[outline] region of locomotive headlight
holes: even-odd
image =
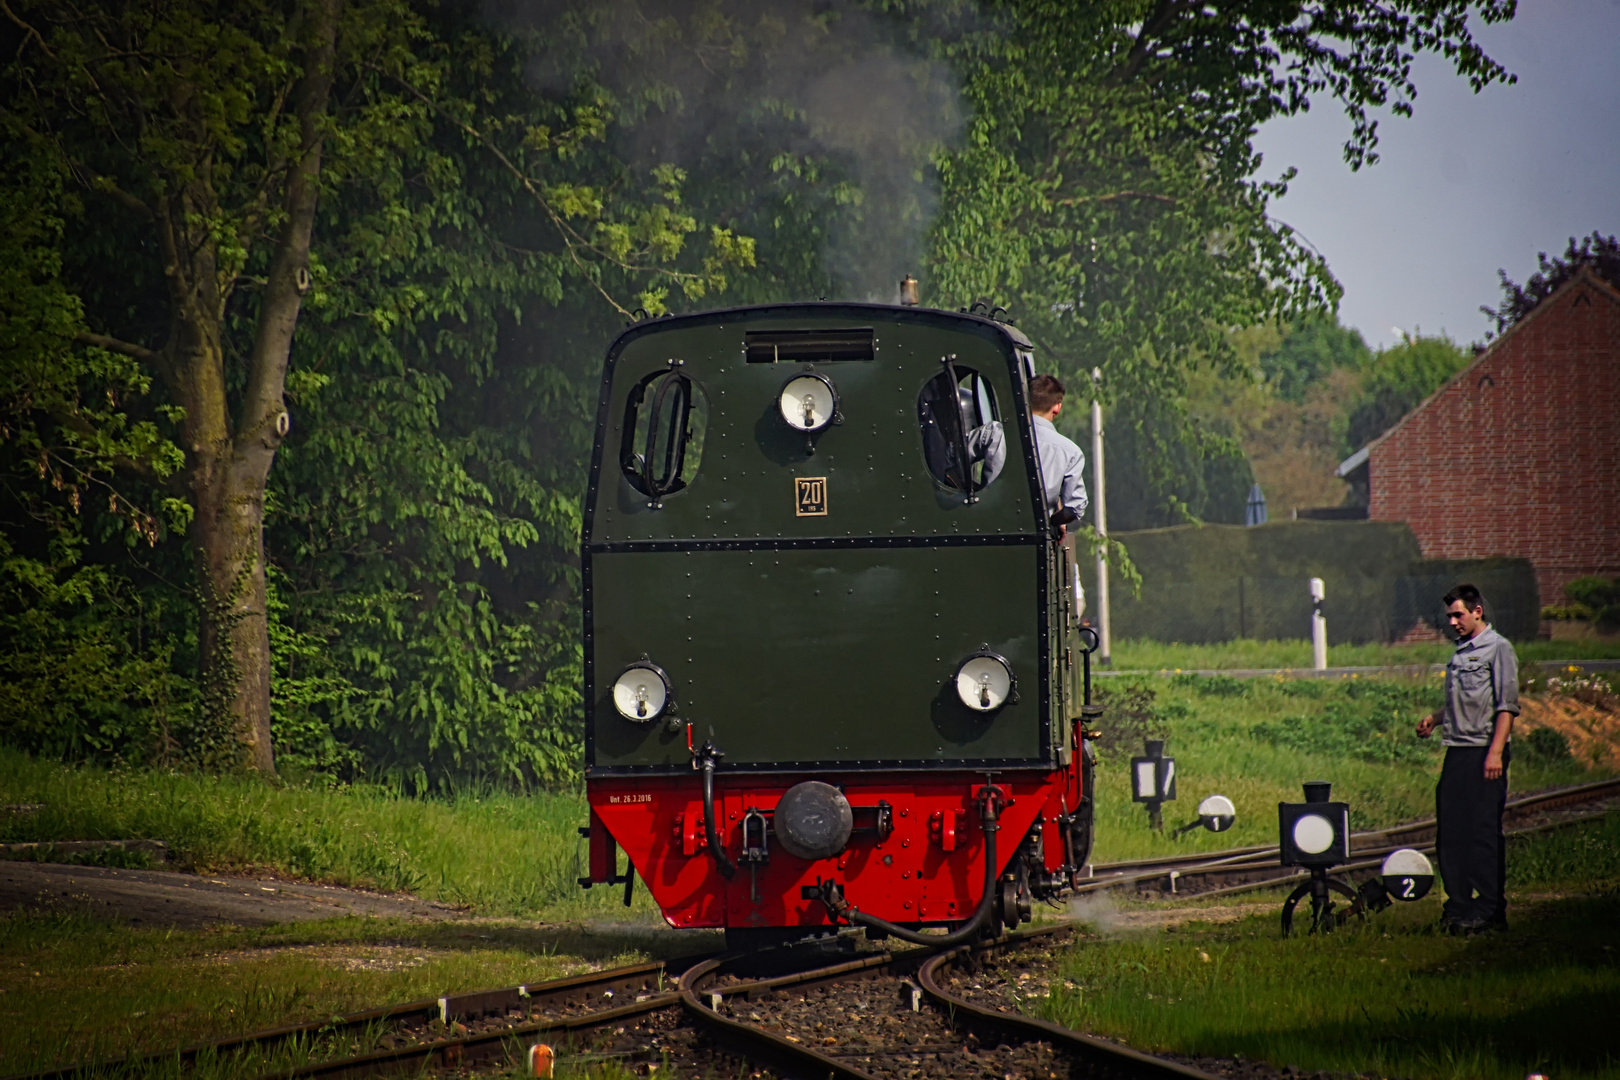
[[[959,666],[956,676],[956,688],[960,700],[972,710],[983,713],[994,711],[1011,698],[1016,698],[1015,683],[1010,666],[1006,660],[986,648],[970,656]]]
[[[657,719],[671,709],[671,685],[667,675],[659,666],[646,661],[639,661],[628,666],[617,679],[612,690],[614,706],[621,715],[634,722],[649,722]]]
[[[838,404],[837,392],[829,379],[818,374],[802,374],[791,379],[783,388],[779,402],[781,414],[786,422],[795,429],[806,432],[819,431],[835,420]]]

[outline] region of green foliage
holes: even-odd
[[[0,748],[0,801],[45,804],[37,813],[0,822],[0,841],[152,838],[166,842],[180,865],[206,871],[266,869],[295,878],[383,890],[409,890],[421,898],[474,906],[483,914],[533,915],[544,910],[552,918],[614,911],[620,900],[615,890],[579,891],[576,882],[577,829],[588,815],[581,791],[518,794],[475,784],[434,797],[412,798],[378,785],[342,785],[320,777],[273,786],[251,777],[170,770],[108,770],[93,766],[67,767]]]
[[[1359,331],[1339,324],[1337,320],[1318,316],[1301,319],[1292,325],[1276,347],[1261,352],[1259,359],[1262,376],[1279,398],[1296,403],[1302,402],[1308,388],[1336,369],[1361,369],[1371,361],[1372,354]]]
[[[1126,400],[1107,420],[1108,521],[1111,531],[1123,532],[1201,522],[1244,525],[1247,500],[1255,475],[1237,439],[1218,433],[1219,427],[1191,426],[1183,410],[1155,398]],[[1158,469],[1167,462],[1171,466],[1163,474]]]
[[[443,791],[473,778],[521,787],[567,779],[578,769],[580,698],[577,537],[600,354],[631,310],[825,296],[883,297],[901,270],[918,269],[930,304],[993,296],[1013,304],[1050,364],[1070,375],[1101,365],[1125,451],[1110,459],[1141,474],[1111,489],[1148,491],[1142,521],[1240,520],[1250,474],[1229,429],[1194,430],[1176,401],[1194,358],[1229,366],[1226,328],[1330,304],[1336,290],[1324,266],[1265,212],[1279,186],[1258,180],[1249,134],[1257,123],[1326,95],[1350,111],[1352,161],[1370,160],[1377,133],[1365,109],[1411,99],[1401,50],[1439,51],[1478,86],[1503,75],[1471,42],[1458,2],[1353,5],[1349,12],[1175,12],[1146,22],[1135,4],[1004,3],[987,18],[952,1],[761,12],[737,0],[664,7],[578,0],[488,13],[392,0],[344,7],[309,268],[284,394],[291,425],[265,492],[274,737],[288,767]],[[213,253],[223,394],[234,409],[251,398],[253,357],[286,208],[272,196],[302,138],[294,111],[304,26],[277,5],[123,4],[12,0],[0,91],[0,537],[6,541],[0,663],[22,689],[5,701],[2,737],[44,752],[110,760],[210,760],[217,727],[197,718],[196,555],[186,538],[192,497],[174,482],[196,451],[184,434],[198,413],[152,357],[174,339],[158,216]],[[53,671],[50,655],[82,657]]]
[[[1620,578],[1608,579],[1597,576],[1586,576],[1573,580],[1565,586],[1565,595],[1574,604],[1586,608],[1590,617],[1600,629],[1611,630],[1620,627]]]
[[[1357,449],[1381,435],[1471,361],[1472,354],[1445,336],[1427,337],[1419,335],[1391,348],[1377,352],[1367,364],[1362,384],[1362,399],[1350,412],[1347,434],[1347,450]]]
[[[1553,728],[1538,727],[1530,730],[1515,741],[1515,750],[1524,756],[1554,761],[1571,758],[1572,754],[1567,737]]]
[[[1439,750],[1435,741],[1417,741],[1412,734],[1415,718],[1442,705],[1442,695],[1433,684],[1405,684],[1367,680],[1341,684],[1337,694],[1310,715],[1294,715],[1278,721],[1263,721],[1250,728],[1253,738],[1273,745],[1331,757],[1352,757],[1367,761],[1431,765]],[[1303,682],[1284,685],[1287,691],[1321,697],[1321,684]]]
[[[1498,270],[1504,298],[1497,308],[1481,307],[1484,313],[1495,320],[1497,333],[1501,333],[1524,318],[1544,300],[1584,268],[1589,268],[1612,287],[1620,282],[1620,241],[1613,235],[1605,237],[1600,230],[1596,230],[1578,242],[1571,236],[1563,256],[1549,257],[1546,252],[1539,253],[1539,270],[1522,286],[1508,278],[1505,270]]]

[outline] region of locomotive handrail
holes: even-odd
[[[960,384],[955,367],[955,354],[949,354],[941,359],[948,376],[950,396],[956,422],[954,426],[966,502],[971,503],[976,501],[972,471],[967,442],[965,417],[960,398]]]

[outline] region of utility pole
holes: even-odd
[[[1103,448],[1102,410],[1099,399],[1101,372],[1099,367],[1093,367],[1093,396],[1091,408],[1092,456],[1094,475],[1094,523],[1097,534],[1105,542],[1107,535]],[[1106,549],[1106,545],[1099,547],[1097,555],[1097,606],[1099,637],[1099,662],[1103,665],[1111,665],[1111,626]]]

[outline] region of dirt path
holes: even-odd
[[[124,919],[133,924],[196,927],[218,924],[253,926],[334,918],[349,915],[441,920],[466,917],[465,912],[453,907],[403,896],[389,896],[342,888],[259,878],[200,876],[168,871],[100,868],[35,862],[5,861],[0,862],[0,911],[27,909],[71,910]]]

